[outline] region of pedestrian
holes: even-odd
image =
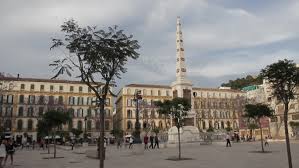
[[[129,149],[133,148],[133,143],[134,141],[132,135],[129,140]]]
[[[268,137],[266,136],[264,141],[265,141],[264,145],[265,143],[265,146],[269,146],[268,139]]]
[[[157,135],[155,135],[154,139],[155,143],[154,148],[156,148],[156,146],[159,150],[159,139]]]
[[[75,142],[73,139],[71,142],[71,148],[72,146],[71,150],[75,149],[74,148]]]
[[[231,147],[231,145],[230,138],[231,138],[228,132],[226,135],[226,147],[229,147],[227,146]]]
[[[118,137],[117,140],[117,149],[120,149],[121,147],[121,138]]]
[[[8,140],[8,143],[6,145],[6,155],[5,159],[4,164],[5,165],[8,158],[10,156],[11,161],[11,165],[13,165],[13,155],[15,151],[14,147],[11,140]]]
[[[148,149],[148,139],[149,139],[147,135],[147,133],[144,137],[144,149]]]
[[[150,144],[149,148],[155,149],[154,148],[154,138],[151,134],[150,137]]]
[[[6,142],[4,139],[1,141],[0,148],[0,168],[3,168],[4,164],[3,166],[2,163],[4,159],[6,156]]]
[[[34,140],[33,139],[32,146],[33,151],[35,148],[36,141]]]

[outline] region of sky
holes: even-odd
[[[299,63],[299,14],[299,1],[293,0],[184,0],[153,0],[149,1],[143,0],[57,0],[0,0],[0,72],[5,72],[14,75],[20,74],[21,77],[50,78],[55,74],[48,65],[53,61],[60,57],[62,53],[50,50],[51,38],[61,37],[60,25],[69,19],[74,19],[83,27],[89,25],[105,29],[110,26],[117,25],[128,34],[132,34],[141,46],[139,50],[140,56],[138,60],[130,61],[126,66],[128,70],[117,83],[118,88],[130,83],[155,84],[169,85],[175,80],[176,46],[175,42],[176,20],[177,16],[181,17],[188,77],[196,87],[217,87],[231,79],[245,76],[249,74],[256,75],[265,66],[282,59],[291,59]],[[66,75],[59,77],[68,79]]]

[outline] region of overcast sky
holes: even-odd
[[[248,74],[257,74],[263,67],[280,59],[292,59],[299,63],[299,1],[293,0],[193,0],[100,0],[93,1],[84,0],[35,0],[0,0],[0,72],[5,72],[15,75],[20,73],[22,77],[33,77],[50,78],[53,74],[48,64],[57,58],[57,52],[50,51],[51,37],[59,37],[60,25],[68,19],[73,18],[82,26],[93,25],[103,28],[114,25],[118,25],[128,33],[133,35],[139,41],[141,46],[139,59],[128,64],[128,71],[118,82],[119,87],[130,83],[169,84],[175,80],[175,62],[176,52],[175,45],[176,17],[181,16],[188,76],[195,86],[206,87],[216,87],[230,79],[244,76]]]

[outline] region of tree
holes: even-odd
[[[71,131],[73,135],[75,135],[76,138],[80,138],[79,137],[83,132],[84,131],[74,128],[72,128]]]
[[[132,35],[128,36],[122,32],[124,30],[118,30],[117,26],[109,27],[107,31],[98,29],[96,26],[92,27],[88,26],[85,28],[81,28],[74,20],[70,20],[61,25],[61,30],[64,34],[64,39],[52,39],[53,44],[51,49],[61,47],[65,50],[67,50],[68,55],[66,55],[61,59],[55,61],[49,66],[54,66],[57,72],[54,78],[66,72],[69,76],[75,68],[79,73],[77,77],[89,87],[94,93],[97,98],[97,104],[100,109],[100,114],[99,118],[100,124],[100,133],[98,151],[100,151],[100,168],[104,168],[104,118],[105,120],[104,112],[105,102],[108,94],[112,94],[110,87],[115,85],[115,78],[120,78],[122,73],[126,72],[125,64],[127,63],[129,59],[136,59],[140,56],[137,51],[140,47],[137,40],[134,40]],[[103,80],[103,83],[98,82]]]
[[[247,86],[252,85],[258,85],[262,84],[263,80],[262,76],[260,75],[259,75],[256,77],[250,76],[252,75],[248,75],[244,78],[238,78],[235,80],[229,80],[229,82],[227,83],[222,83],[221,86],[227,87],[231,87],[233,89],[237,89],[239,90]]]
[[[160,130],[159,128],[153,128],[152,131],[153,132],[157,135],[159,134]]]
[[[124,131],[120,129],[113,129],[113,131],[112,129],[110,133],[117,138],[122,138],[124,134]]]
[[[163,102],[159,101],[155,102],[156,106],[158,107],[158,111],[162,112],[166,112],[164,113],[173,117],[171,118],[175,120],[175,124],[178,130],[179,151],[178,158],[180,161],[181,159],[181,149],[180,132],[180,128],[184,127],[183,126],[183,120],[186,115],[187,117],[187,112],[191,109],[191,105],[189,100],[184,98],[175,98],[172,100],[166,100]]]
[[[161,101],[158,101],[154,102],[154,107],[161,107],[163,108],[158,108],[157,111],[158,113],[163,115],[164,117],[164,121],[166,125],[166,130],[168,130],[167,118],[169,117],[169,112],[172,107],[171,108],[172,104],[171,106],[171,100],[164,100],[163,104]]]
[[[250,138],[252,138],[253,134],[253,130],[257,129],[258,127],[258,125],[254,122],[256,121],[252,122],[251,121],[250,119],[247,126],[250,131]]]
[[[42,118],[39,122],[38,125],[38,129],[40,133],[47,133],[49,138],[49,133],[51,132],[54,139],[54,158],[56,158],[56,131],[63,125],[61,124],[65,124],[70,120],[71,120],[69,113],[54,110],[50,110],[44,114]],[[42,129],[45,129],[45,131],[42,131]]]
[[[279,61],[268,66],[261,70],[261,76],[265,78],[269,83],[271,87],[273,90],[272,94],[278,101],[283,103],[284,105],[284,121],[285,133],[287,152],[289,168],[292,168],[292,161],[290,145],[289,137],[288,122],[288,118],[289,104],[291,100],[295,99],[296,91],[296,87],[298,86],[299,82],[299,69],[297,68],[295,63],[291,60],[290,60],[284,59],[286,60],[279,60]]]
[[[262,127],[261,120],[265,117],[272,117],[273,115],[273,110],[268,107],[267,105],[258,103],[260,104],[246,104],[244,113],[245,111],[244,117],[251,119],[253,119],[258,125],[260,129],[261,142],[262,152],[264,152],[263,140]]]

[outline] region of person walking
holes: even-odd
[[[149,148],[155,149],[154,148],[154,138],[151,134],[150,137],[150,144]]]
[[[144,149],[148,149],[148,139],[149,139],[147,135],[147,133],[144,137]]]
[[[231,145],[230,138],[231,138],[228,132],[226,135],[226,147],[231,147]]]
[[[154,139],[155,143],[154,148],[156,148],[156,146],[159,150],[159,139],[157,135],[155,135]]]
[[[121,147],[121,138],[117,138],[117,149],[120,149]]]
[[[11,165],[13,165],[13,155],[15,151],[14,147],[11,140],[8,140],[8,143],[6,145],[6,155],[5,159],[4,164],[5,165],[8,158],[10,156],[11,161]]]
[[[0,144],[0,168],[3,168],[4,164],[3,166],[2,163],[4,159],[6,156],[6,141],[3,139]]]
[[[268,139],[268,137],[266,135],[264,142],[265,147],[266,146],[269,146]]]
[[[133,148],[133,143],[134,141],[132,135],[129,140],[129,149]]]

